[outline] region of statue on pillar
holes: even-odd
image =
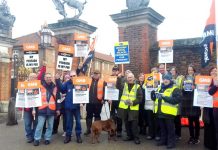
[[[84,8],[84,5],[88,2],[85,0],[85,2],[83,3],[77,0],[61,0],[63,1],[59,0],[52,0],[55,5],[55,6],[59,13],[60,14],[66,18],[67,16],[64,6],[65,2],[70,8],[74,8],[77,9],[79,13],[78,14],[73,17],[75,18],[79,18],[82,14],[82,12]]]
[[[11,15],[10,10],[7,4],[6,0],[3,0],[0,5],[0,28],[3,29],[7,29],[13,26],[13,25],[15,21],[15,16],[13,15]]]
[[[142,8],[146,8],[148,5],[150,1],[151,0],[126,0],[126,5],[129,10],[133,10]]]

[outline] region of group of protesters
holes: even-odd
[[[72,78],[79,76],[78,71],[73,70],[69,72],[65,71],[56,74],[53,81],[51,74],[46,72],[46,67],[43,65],[38,74],[32,73],[29,76],[28,81],[35,80],[41,80],[42,106],[35,108],[24,108],[24,123],[27,142],[32,143],[33,141],[34,146],[39,146],[43,134],[44,140],[44,144],[50,144],[52,135],[58,132],[59,123],[62,117],[63,123],[64,141],[65,145],[71,141],[72,134],[74,123],[75,127],[76,143],[82,143],[81,110],[81,106],[86,107],[86,129],[83,136],[89,136],[91,132],[92,121],[101,120],[102,107],[107,101],[110,106],[110,116],[116,124],[117,130],[117,137],[123,137],[123,141],[134,141],[135,145],[141,143],[139,134],[146,135],[146,140],[153,140],[157,141],[157,146],[165,146],[169,149],[176,147],[176,142],[182,139],[182,132],[181,117],[188,118],[188,125],[190,137],[187,141],[187,144],[199,144],[200,128],[200,118],[203,118],[204,124],[204,146],[212,150],[218,149],[218,108],[202,108],[193,105],[195,84],[195,77],[197,73],[193,65],[189,65],[185,75],[181,75],[175,67],[168,68],[167,70],[165,64],[161,64],[157,67],[151,68],[151,73],[159,73],[161,78],[160,82],[156,89],[150,92],[150,99],[146,99],[146,94],[147,80],[144,73],[139,73],[138,78],[128,69],[122,74],[118,66],[113,66],[111,76],[117,76],[116,87],[119,91],[119,96],[118,101],[108,99],[104,99],[105,86],[108,84],[101,78],[101,72],[98,70],[94,70],[91,75],[91,81],[89,85],[89,103],[85,104],[75,104],[73,97],[74,84]],[[209,70],[209,74],[213,79],[208,91],[214,100],[218,99],[218,90],[217,69],[214,67]],[[191,91],[184,91],[184,82],[192,83]]]

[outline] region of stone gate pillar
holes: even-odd
[[[50,24],[48,26],[54,33],[57,40],[56,43],[57,43],[56,48],[57,51],[58,49],[58,44],[63,44],[71,46],[74,46],[74,33],[87,34],[88,36],[94,32],[95,32],[97,28],[88,24],[88,23],[82,20],[73,18],[68,18],[70,19],[64,19],[60,20],[56,23]],[[80,58],[73,57],[72,69],[76,69],[78,67],[79,59]]]
[[[135,75],[137,75],[142,72],[146,73],[150,72],[150,54],[149,49],[156,41],[157,43],[157,29],[158,25],[162,23],[164,19],[164,17],[151,8],[150,7],[146,7],[142,8],[140,7],[137,9],[131,9],[122,10],[121,13],[111,15],[113,21],[118,24],[119,36],[119,40],[120,42],[127,41],[129,42],[130,60],[130,64],[124,65],[124,70],[130,69]]]

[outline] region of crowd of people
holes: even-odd
[[[120,73],[118,65],[113,67],[111,76],[117,76],[116,87],[119,91],[119,101],[114,101],[109,99],[105,101],[104,96],[105,86],[108,84],[100,77],[101,72],[95,69],[91,76],[91,81],[89,85],[89,101],[86,105],[80,104],[74,104],[73,94],[74,84],[72,78],[79,76],[77,71],[57,73],[53,81],[51,73],[46,73],[46,68],[44,65],[37,74],[31,73],[28,80],[41,80],[42,88],[41,87],[42,97],[42,106],[35,108],[24,108],[24,123],[27,142],[32,143],[33,141],[34,146],[38,146],[44,134],[44,144],[50,145],[52,134],[57,134],[61,115],[63,120],[64,144],[71,142],[72,131],[75,123],[76,143],[82,143],[81,111],[80,106],[86,107],[86,129],[83,136],[89,136],[91,132],[92,121],[101,120],[101,114],[103,103],[108,102],[110,106],[110,116],[116,124],[117,128],[117,137],[123,137],[123,141],[134,141],[135,144],[141,144],[139,134],[146,135],[146,140],[157,140],[157,146],[165,146],[169,149],[176,147],[176,142],[182,138],[181,128],[182,130],[181,120],[182,116],[188,118],[188,125],[190,138],[187,140],[187,144],[199,144],[200,128],[200,124],[199,120],[202,115],[204,123],[204,146],[212,150],[218,150],[218,108],[201,108],[193,105],[195,82],[195,78],[197,74],[194,66],[190,65],[187,67],[187,71],[185,75],[180,75],[176,67],[172,67],[167,71],[164,64],[161,64],[157,67],[151,68],[151,73],[159,73],[161,77],[161,81],[158,87],[154,90],[150,92],[151,99],[146,99],[146,77],[144,73],[140,73],[137,78],[130,70],[126,70],[124,74]],[[214,100],[218,100],[218,88],[217,69],[214,67],[209,70],[209,74],[213,79],[208,91]],[[184,82],[192,83],[191,90],[188,91],[184,90]]]

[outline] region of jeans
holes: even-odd
[[[71,136],[74,122],[74,117],[76,121],[75,133],[76,131],[76,136],[80,136],[80,135],[82,131],[80,119],[80,108],[76,109],[68,110],[70,109],[65,110],[66,124],[66,136],[70,136],[69,137]]]
[[[51,138],[53,129],[54,117],[55,116],[38,116],[38,123],[35,131],[34,140],[41,140],[42,132],[45,121],[47,121],[47,128],[44,136],[45,140],[49,140],[50,142]]]
[[[37,120],[34,120],[33,116],[32,115],[32,111],[24,111],[24,122],[25,132],[27,140],[32,140],[34,137],[34,133],[36,128],[37,122]]]

